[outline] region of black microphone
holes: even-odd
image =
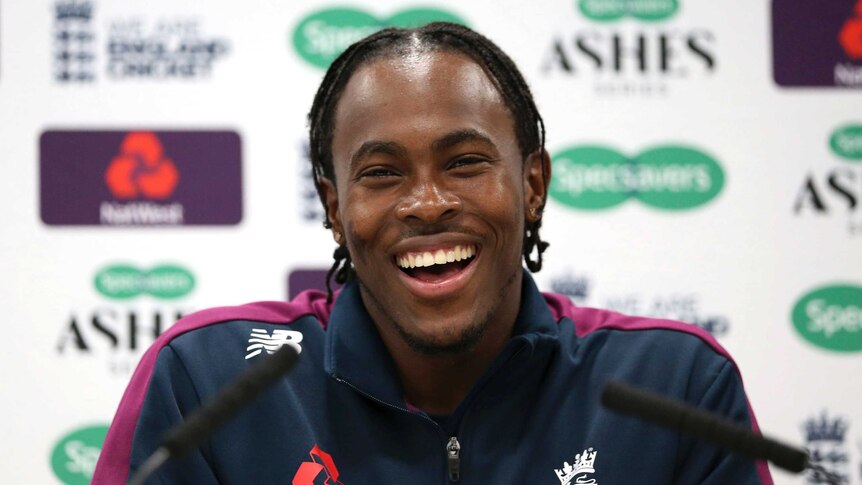
[[[290,371],[298,360],[298,353],[292,346],[283,344],[282,348],[269,357],[253,365],[225,386],[212,398],[186,420],[169,430],[162,444],[142,465],[128,483],[132,485],[142,485],[146,479],[170,458],[184,456],[214,430],[223,424],[239,410]]]
[[[764,459],[783,469],[796,473],[801,473],[807,468],[820,468],[815,466],[810,466],[806,451],[757,434],[746,427],[690,405],[666,398],[658,394],[642,390],[618,382],[610,381],[603,388],[601,402],[605,407],[622,414],[631,415],[653,423],[661,425],[677,431],[685,432],[726,449],[745,455],[753,459]]]

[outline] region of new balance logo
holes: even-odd
[[[565,461],[563,468],[554,470],[562,485],[579,484],[597,484],[596,480],[587,476],[589,474],[596,473],[594,468],[597,452],[590,447],[580,454],[576,454],[573,465]]]
[[[253,329],[250,338],[245,359],[249,359],[260,354],[265,350],[269,354],[273,354],[284,345],[290,345],[299,354],[302,350],[299,344],[303,340],[303,336],[299,331],[281,330],[273,330],[271,335],[264,329]]]

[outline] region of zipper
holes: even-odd
[[[451,482],[459,482],[460,478],[460,444],[455,436],[451,436],[446,446],[447,459],[448,477]]]
[[[348,381],[339,377],[334,374],[330,376],[338,382],[346,385],[365,397],[386,407],[406,413],[429,422],[436,428],[441,436],[446,437],[443,429],[436,421],[426,416],[412,412],[408,409],[391,404],[369,394],[358,388]],[[460,444],[455,436],[451,436],[446,445],[446,451],[448,478],[450,482],[460,482]]]

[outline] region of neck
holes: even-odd
[[[418,350],[408,344],[401,333],[395,329],[398,324],[379,312],[372,310],[373,306],[366,304],[384,343],[392,357],[408,402],[412,405],[432,414],[451,415],[502,350],[511,336],[520,306],[522,280],[519,273],[500,297],[495,309],[488,317],[486,328],[475,346],[457,353],[430,354],[426,351]],[[365,301],[367,295],[362,294]]]

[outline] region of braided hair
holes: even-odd
[[[545,157],[545,127],[528,86],[513,61],[500,48],[487,38],[464,26],[446,22],[434,22],[415,29],[389,28],[381,30],[351,45],[330,65],[316,94],[308,117],[310,138],[309,148],[313,180],[326,215],[329,209],[322,188],[322,178],[335,181],[332,152],[335,110],[341,95],[350,78],[359,66],[380,58],[405,54],[418,47],[430,51],[455,51],[467,55],[480,65],[493,80],[515,120],[515,131],[523,160],[535,152]],[[542,268],[542,255],[549,244],[539,237],[541,216],[537,220],[526,224],[524,237],[523,254],[528,270],[536,272]],[[342,242],[333,254],[334,263],[327,275],[326,284],[329,302],[332,298],[331,279],[342,284],[355,276],[352,269],[349,251]],[[546,195],[537,211],[541,215],[546,201]],[[332,225],[327,215],[323,226],[330,229]],[[541,163],[543,179],[547,180],[544,163]],[[535,249],[537,255],[534,261],[532,255]]]

